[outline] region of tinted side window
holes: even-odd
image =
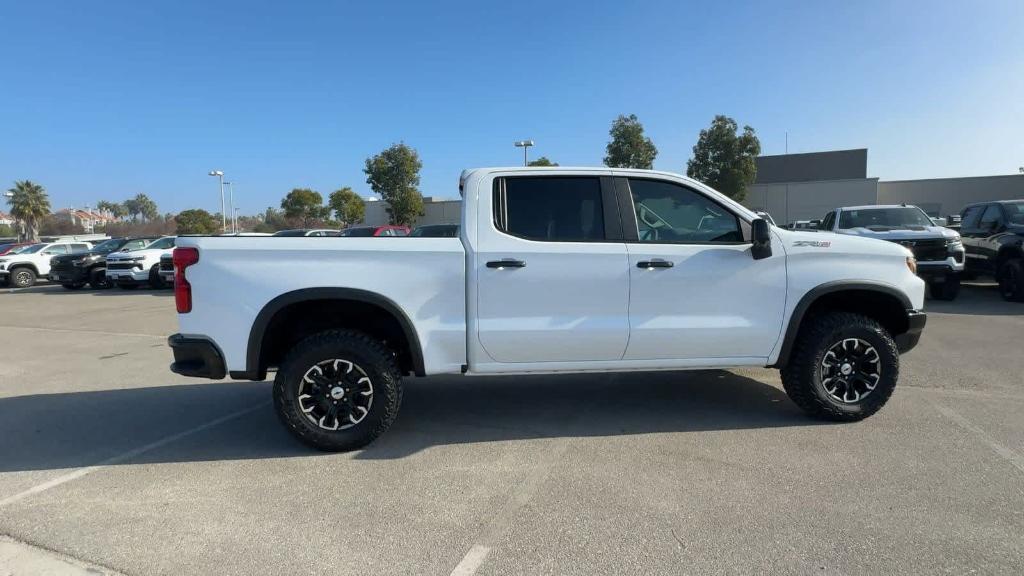
[[[667,243],[718,242],[729,243],[742,242],[743,238],[738,219],[733,213],[701,194],[677,184],[662,181],[638,179],[629,179],[636,215],[640,242]]]
[[[497,228],[505,233],[530,240],[571,242],[600,241],[605,240],[605,232],[600,181],[597,177],[516,177],[496,180],[494,198],[494,221]]]
[[[985,210],[979,222],[979,227],[984,231],[993,229],[997,223],[1001,221],[1002,214],[999,206],[995,204],[990,204]]]
[[[980,219],[981,215],[984,211],[985,207],[983,204],[979,206],[972,206],[964,210],[962,215],[961,226],[963,230],[977,230]]]
[[[67,254],[69,250],[68,249],[68,245],[64,244],[57,244],[49,247],[46,251],[47,254],[57,255],[60,254]]]
[[[820,229],[828,231],[832,230],[834,224],[835,214],[834,212],[829,212],[823,220]]]

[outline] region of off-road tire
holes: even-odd
[[[1007,301],[1016,302],[1024,302],[1024,266],[1021,259],[1016,258],[1005,261],[1000,268],[998,278],[1000,295]]]
[[[943,282],[933,282],[929,283],[929,292],[932,299],[945,301],[952,301],[956,299],[960,290],[960,277],[951,275],[946,277]]]
[[[106,272],[105,268],[94,268],[89,275],[89,284],[91,288],[99,290],[113,288],[113,283],[108,280],[105,273]]]
[[[377,340],[361,332],[350,330],[330,330],[307,337],[292,348],[281,363],[274,382],[273,395],[275,409],[284,426],[298,439],[310,446],[323,451],[339,452],[355,450],[366,446],[386,431],[396,419],[402,399],[402,387],[401,376],[394,353]],[[302,411],[298,397],[300,383],[308,370],[318,363],[335,358],[343,358],[356,364],[367,374],[373,385],[373,403],[363,420],[349,429],[332,431],[324,429],[309,420]]]
[[[856,421],[869,417],[884,406],[896,386],[899,369],[899,352],[890,334],[876,320],[854,313],[833,311],[821,313],[807,319],[802,325],[789,361],[781,371],[783,386],[791,400],[812,417],[835,421]],[[821,381],[820,368],[824,357],[830,347],[846,338],[858,338],[870,344],[878,353],[882,371],[876,387],[860,401],[853,403],[843,403],[831,397],[826,391]]]
[[[22,266],[12,269],[9,275],[11,287],[18,288],[26,288],[35,285],[37,278],[36,273],[29,267]]]
[[[150,269],[148,281],[149,286],[154,289],[162,289],[166,287],[166,284],[163,279],[160,275],[159,270],[159,264],[156,264]]]

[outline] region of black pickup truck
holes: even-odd
[[[998,282],[1001,296],[1008,301],[1024,302],[1024,200],[1009,200],[980,203],[969,205],[962,211],[960,232],[966,252],[965,273],[968,277],[991,274]]]
[[[112,287],[105,275],[106,263],[106,255],[118,251],[128,251],[141,248],[154,241],[155,237],[137,238],[122,237],[109,239],[97,245],[89,251],[57,256],[51,259],[51,266],[49,277],[52,281],[58,282],[67,289],[74,290],[83,288],[86,284],[95,289],[102,289]]]

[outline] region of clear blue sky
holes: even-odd
[[[531,155],[545,155],[564,165],[601,165],[610,122],[620,113],[636,113],[660,150],[655,168],[683,172],[698,132],[719,112],[756,128],[765,154],[782,153],[787,129],[790,152],[869,147],[869,175],[895,179],[1015,173],[1024,162],[1024,2],[864,2],[826,1],[763,6],[759,3],[618,2],[602,8],[593,2],[265,2],[261,1],[4,2],[0,10],[0,182],[5,190],[16,179],[33,179],[47,187],[55,208],[148,193],[165,212],[197,207],[220,209],[214,180],[205,173],[218,167],[234,180],[243,214],[276,205],[291,187],[311,187],[325,194],[347,184],[366,196],[363,160],[397,140],[418,148],[423,162],[422,189],[425,195],[454,196],[462,167],[518,164],[522,158],[512,141],[530,137],[538,143]]]

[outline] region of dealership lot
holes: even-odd
[[[1024,562],[1024,359],[1024,305],[1003,302],[990,284],[970,284],[955,302],[928,302],[930,319],[920,346],[903,359],[901,385],[885,410],[860,424],[832,425],[809,420],[785,397],[775,370],[752,370],[491,378],[408,379],[401,419],[390,432],[361,453],[321,455],[298,444],[278,425],[269,403],[271,384],[189,380],[169,373],[165,336],[177,330],[170,291],[69,292],[56,285],[0,293],[0,333],[4,334],[0,381],[0,535],[126,574],[224,573],[447,574],[743,573],[772,571],[842,573],[1018,573]]]

